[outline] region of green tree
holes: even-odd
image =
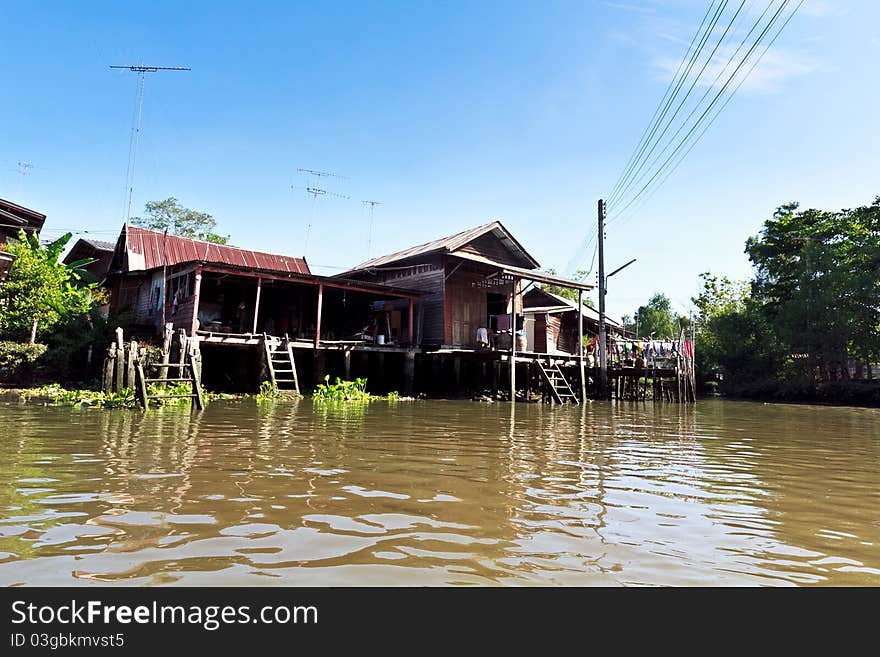
[[[630,329],[635,331],[637,326],[638,337],[648,337],[668,339],[678,337],[679,327],[679,318],[673,313],[670,300],[665,294],[655,293],[649,300],[647,304],[639,307],[630,321]]]
[[[43,247],[38,238],[20,231],[17,240],[11,241],[5,249],[15,257],[7,279],[0,288],[2,299],[0,306],[0,333],[11,339],[22,339],[28,335],[30,344],[35,344],[38,331],[47,332],[62,323],[71,321],[88,313],[93,303],[93,291],[95,284],[81,267],[92,260],[83,260],[66,265],[58,259],[73,234],[69,233]]]
[[[167,231],[172,234],[219,244],[224,244],[228,243],[229,236],[223,236],[213,232],[216,226],[216,220],[210,214],[183,207],[176,198],[171,197],[161,201],[148,202],[145,206],[145,217],[132,217],[131,224],[159,231]]]
[[[541,286],[548,292],[567,299],[577,302],[578,298],[578,290],[551,284],[546,284]],[[586,270],[577,270],[571,280],[582,282],[589,276],[590,272]],[[590,307],[594,307],[592,300],[585,296],[583,300],[584,305]],[[557,276],[556,269],[549,268],[543,271],[548,274],[553,276]]]
[[[760,234],[747,240],[746,251],[755,268],[753,295],[780,342],[788,352],[786,364],[792,375],[812,382],[833,379],[838,368],[846,378],[848,358],[855,356],[868,360],[877,358],[880,347],[878,340],[880,277],[880,197],[870,206],[834,212],[811,209],[799,211],[796,202],[780,206],[764,226]]]
[[[778,370],[778,356],[772,333],[763,318],[760,307],[752,301],[749,294],[750,287],[747,281],[734,281],[705,272],[700,275],[703,290],[691,300],[697,310],[696,324],[695,367],[698,379],[703,383],[720,378],[727,383],[728,391],[732,387],[766,379]]]

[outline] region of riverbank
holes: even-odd
[[[747,384],[725,386],[722,396],[729,399],[770,402],[814,404],[874,408],[880,407],[880,381],[852,380],[847,381],[812,384],[772,381],[759,382]]]

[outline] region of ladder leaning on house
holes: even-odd
[[[299,395],[298,378],[292,348],[288,337],[285,333],[284,338],[273,338],[263,333],[264,353],[269,379],[274,386],[279,389],[292,389]]]
[[[577,404],[579,403],[578,399],[571,387],[564,376],[558,365],[552,362],[546,365],[538,359],[538,365],[551,396],[554,401],[561,404],[567,402]]]

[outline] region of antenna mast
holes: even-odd
[[[381,202],[373,200],[363,200],[362,203],[370,206],[369,215],[369,229],[368,233],[367,254],[367,259],[370,258],[373,227],[374,211],[374,207],[377,205],[382,204]]]
[[[320,196],[329,196],[349,200],[349,196],[344,195],[332,192],[320,187],[315,184],[308,184],[304,187],[297,187],[292,185],[290,189],[299,189],[304,190],[313,197],[311,213],[310,219],[307,225],[303,251],[303,257],[305,258],[307,252],[311,228],[315,218],[317,199]],[[332,177],[347,180],[347,177],[329,172],[305,168],[297,168],[298,172],[307,174],[316,178],[318,182],[324,177]]]
[[[20,160],[17,163],[18,168],[18,172],[21,176],[19,183],[19,196],[23,195],[24,180],[27,175],[29,175],[31,169],[36,168],[36,165]]]
[[[130,140],[129,156],[126,173],[126,188],[127,199],[125,217],[126,224],[130,217],[137,150],[139,139],[145,83],[145,74],[160,71],[191,71],[190,67],[167,67],[136,65],[117,66],[111,64],[110,69],[127,69],[138,74],[138,88],[135,117]]]

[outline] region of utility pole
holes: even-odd
[[[605,300],[606,288],[604,256],[605,203],[603,199],[599,199],[598,204],[598,263],[599,297],[599,340],[600,394],[602,398],[606,397],[608,389],[607,370],[606,320],[605,311]]]
[[[139,138],[145,82],[145,74],[160,71],[191,71],[190,67],[166,67],[135,65],[127,65],[123,66],[111,65],[110,69],[127,69],[138,74],[138,91],[137,95],[135,119],[130,140],[129,157],[126,174],[126,189],[127,199],[125,217],[125,223],[129,220],[132,200],[136,158]]]

